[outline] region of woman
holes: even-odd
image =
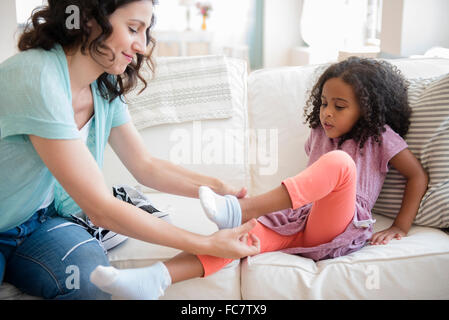
[[[257,245],[248,246],[239,239],[256,225],[254,220],[240,228],[220,231],[210,236],[200,236],[175,227],[127,203],[114,198],[108,189],[99,168],[102,164],[105,144],[109,142],[115,152],[137,180],[144,185],[165,192],[197,198],[199,185],[208,185],[218,193],[245,196],[246,190],[236,190],[216,179],[200,175],[151,156],[145,148],[141,138],[132,123],[121,97],[134,87],[139,75],[140,66],[148,59],[151,67],[151,53],[155,42],[149,35],[154,22],[153,9],[154,0],[48,0],[48,6],[34,13],[32,19],[33,27],[27,28],[19,41],[20,53],[0,64],[0,282],[5,279],[26,293],[50,299],[87,299],[110,298],[89,281],[89,275],[97,265],[108,265],[108,261],[97,241],[81,227],[61,217],[75,210],[83,210],[95,225],[138,239],[180,249],[195,254],[206,254],[229,258],[236,258],[256,254],[259,250]],[[71,17],[68,9],[79,8],[79,28],[67,22]]]

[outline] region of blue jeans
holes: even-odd
[[[92,284],[89,279],[90,273],[99,265],[109,266],[109,262],[100,244],[81,226],[61,217],[57,217],[53,204],[48,207],[37,211],[27,222],[0,234],[0,284],[4,281],[12,284],[26,294],[51,299],[111,299],[110,295],[105,293]]]

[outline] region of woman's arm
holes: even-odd
[[[406,186],[404,192],[401,207],[394,222],[390,228],[373,235],[371,242],[373,244],[385,244],[393,238],[399,239],[403,236],[407,235],[410,228],[418,211],[422,197],[423,197],[427,189],[428,181],[428,176],[420,163],[409,149],[404,149],[390,160],[390,164],[398,170],[407,180]]]
[[[201,236],[176,227],[112,196],[107,187],[101,172],[87,147],[79,140],[52,140],[30,135],[30,140],[42,160],[62,186],[92,221],[96,225],[140,240],[167,246],[175,248],[195,254],[206,254],[235,259],[241,257],[258,253],[258,243],[250,246],[241,241],[241,237],[255,226],[255,221],[238,228],[219,231],[209,236]]]
[[[246,188],[239,190],[227,185],[220,180],[215,178],[202,175],[189,170],[165,160],[155,158],[150,155],[140,135],[134,125],[130,121],[126,124],[113,128],[109,138],[109,143],[122,162],[135,178],[141,184],[160,191],[173,194],[197,198],[198,196],[198,190],[200,186],[208,186],[218,194],[233,194],[240,198],[246,196]]]

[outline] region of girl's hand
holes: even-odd
[[[238,259],[260,253],[260,240],[253,234],[249,234],[250,240],[248,242],[248,234],[256,225],[256,220],[253,219],[240,226],[232,229],[223,229],[216,232],[210,236],[211,243],[211,247],[208,253],[210,255],[230,259]]]
[[[394,238],[398,240],[399,240],[404,236],[406,236],[406,233],[399,228],[395,226],[391,226],[391,227],[385,230],[376,233],[372,236],[370,244],[374,245],[383,244],[387,244],[390,240]]]

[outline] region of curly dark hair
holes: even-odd
[[[18,43],[19,50],[23,51],[35,48],[41,48],[45,50],[51,50],[57,42],[67,50],[79,48],[84,55],[88,49],[91,54],[107,55],[99,49],[110,50],[103,42],[112,34],[113,30],[108,18],[116,9],[132,2],[144,0],[48,0],[48,5],[36,8],[27,23],[24,31],[20,37]],[[113,101],[116,97],[120,97],[135,88],[138,78],[145,84],[141,92],[147,87],[147,83],[139,71],[145,61],[151,72],[154,72],[154,64],[152,54],[157,41],[150,35],[155,22],[155,17],[153,13],[150,25],[146,31],[147,41],[147,51],[145,55],[137,54],[137,59],[128,65],[125,71],[122,75],[113,76],[104,72],[97,80],[98,87],[103,98]],[[66,21],[68,15],[66,8],[73,5],[79,7],[80,17],[79,28],[66,28]],[[95,19],[102,31],[100,35],[88,44],[88,40],[92,29],[86,25],[90,19]],[[145,0],[152,1],[153,5],[157,4],[158,0]]]
[[[361,116],[350,132],[340,137],[338,148],[342,145],[345,140],[352,139],[358,143],[361,149],[369,137],[373,137],[374,141],[382,144],[381,135],[385,130],[384,125],[388,124],[394,131],[404,138],[409,129],[411,110],[408,100],[408,83],[397,67],[383,60],[355,57],[351,57],[343,61],[333,64],[326,69],[312,89],[304,110],[306,122],[312,129],[321,126],[320,119],[320,108],[322,104],[321,98],[323,87],[326,81],[332,78],[339,78],[352,87],[361,110]]]

